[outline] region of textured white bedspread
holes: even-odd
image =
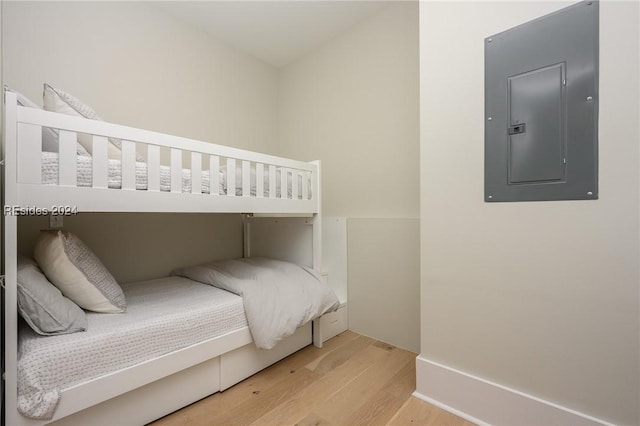
[[[52,152],[42,152],[42,185],[59,185],[59,162],[58,153]],[[75,184],[79,187],[92,187],[92,157],[77,155],[76,171],[77,179]],[[108,188],[119,190],[122,186],[122,169],[120,160],[108,159]],[[148,177],[147,164],[143,162],[136,162],[135,185],[135,190],[148,190]],[[171,191],[171,168],[167,166],[160,166],[160,191],[167,192]],[[207,169],[201,171],[201,193],[206,194],[211,194],[210,173]],[[190,193],[192,188],[191,175],[191,169],[182,169],[182,192]],[[217,194],[223,195],[227,193],[226,177],[227,173],[225,167],[221,167],[219,174]],[[235,196],[242,196],[242,169],[238,167],[235,173]],[[297,176],[298,191],[297,198],[302,200],[302,185],[307,185],[309,197],[311,197],[311,180],[303,181],[302,176]],[[256,178],[256,172],[252,167],[250,177],[250,196],[255,197],[257,193]],[[269,197],[269,171],[265,168],[263,180],[262,197]],[[292,190],[292,177],[290,173],[287,177],[287,198],[291,199],[293,195]],[[276,177],[276,197],[280,198],[280,175],[279,168]]]
[[[59,179],[58,153],[48,152],[42,152],[42,183],[46,185],[58,185]],[[77,187],[92,187],[92,158],[85,156],[77,156]],[[122,169],[120,160],[108,159],[108,187],[112,189],[120,189],[122,186]],[[147,164],[143,162],[136,162],[136,190],[148,190],[148,179]],[[167,166],[160,166],[160,191],[171,191],[171,168]],[[191,192],[191,171],[188,169],[182,169],[182,192]],[[206,194],[210,193],[210,176],[209,171],[202,171],[201,184],[202,193]],[[225,194],[224,185],[222,173],[219,182],[218,194]]]
[[[172,273],[215,286],[242,296],[249,326],[253,339],[258,348],[271,349],[282,339],[294,333],[297,328],[327,312],[336,310],[340,305],[336,295],[321,279],[315,271],[282,261],[264,258],[245,258],[211,262],[203,265],[177,269]]]
[[[87,313],[89,327],[86,332],[47,337],[37,335],[25,323],[21,324],[20,332],[18,370],[18,407],[20,412],[29,417],[39,419],[51,419],[59,400],[61,391],[72,386],[140,363],[247,326],[242,299],[234,294],[184,278],[175,276],[155,280],[121,285],[128,301],[127,312],[122,314],[109,314]]]

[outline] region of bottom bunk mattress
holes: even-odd
[[[18,409],[25,416],[37,419],[50,419],[53,415],[62,391],[70,387],[204,341],[247,327],[247,322],[241,297],[220,289],[181,277],[174,276],[165,278],[122,285],[128,304],[126,313],[118,314],[87,313],[88,331],[57,336],[39,336],[23,322],[19,331],[18,376]]]

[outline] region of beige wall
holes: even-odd
[[[3,55],[5,83],[42,105],[42,84],[47,82],[69,92],[93,107],[103,119],[126,125],[273,154],[276,149],[276,110],[277,70],[250,56],[240,52],[180,22],[149,4],[130,2],[5,2]]]
[[[272,154],[276,153],[277,70],[206,35],[172,18],[148,4],[128,2],[4,2],[3,45],[2,49],[4,82],[42,105],[42,84],[47,82],[66,90],[91,106],[106,120],[128,125]],[[173,267],[213,258],[241,256],[242,229],[238,219],[222,216],[186,215],[81,215],[66,219],[65,228],[77,232],[98,255],[118,279],[128,281],[166,275]],[[20,220],[20,252],[27,254],[32,250],[32,239],[47,223],[41,217]]]
[[[230,214],[213,215],[209,214],[114,213],[83,213],[64,218],[64,229],[81,236],[83,241],[98,257],[119,282],[131,282],[169,275],[173,269],[183,266],[200,264],[213,259],[219,259],[241,257],[243,252],[242,241],[242,221],[240,215]],[[48,228],[48,217],[29,216],[18,218],[18,230],[19,234],[18,253],[27,256],[32,256],[35,241],[40,229]]]
[[[639,319],[639,188],[639,57],[638,2],[600,2],[599,201],[530,202],[489,204],[483,202],[483,38],[561,8],[568,3],[528,2],[423,2],[420,13],[421,76],[421,355],[425,358],[611,422],[636,425],[640,423]]]
[[[419,327],[418,314],[419,282],[417,274],[418,254],[418,170],[419,166],[418,79],[418,4],[414,2],[397,2],[381,9],[351,29],[300,60],[282,69],[279,82],[279,140],[280,154],[304,160],[322,159],[323,211],[324,216],[342,216],[348,218],[349,327],[353,330],[415,351],[419,350]]]
[[[419,219],[369,218],[353,218],[348,220],[348,294],[349,328],[375,338],[419,353],[419,337],[420,305],[418,284],[419,280]]]

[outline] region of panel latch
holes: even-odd
[[[520,124],[516,124],[516,125],[509,126],[508,130],[508,134],[511,135],[524,133],[526,130],[526,126],[525,122]]]

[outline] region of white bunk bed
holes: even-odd
[[[77,206],[78,212],[181,212],[242,213],[244,218],[245,257],[268,254],[321,270],[320,168],[318,162],[306,163],[118,125],[19,106],[15,93],[5,92],[4,132],[5,206],[48,210],[55,206]],[[17,217],[5,214],[4,242],[5,270],[4,316],[5,362],[5,425],[80,424],[144,424],[211,394],[229,387],[254,373],[311,343],[321,346],[323,340],[319,320],[306,324],[271,350],[259,350],[254,346],[249,328],[245,327],[65,389],[52,421],[33,420],[21,415],[17,409],[18,323],[17,301]],[[278,232],[279,223],[285,224],[287,234],[296,227],[301,230],[290,247],[280,237],[273,248],[266,248],[263,237]],[[53,157],[42,152],[42,127],[59,130],[59,152]],[[77,134],[89,134],[93,141],[93,152],[90,158],[80,159],[76,153]],[[117,165],[107,157],[109,137],[121,140],[122,156]],[[54,164],[58,177],[56,183],[45,177],[47,164]],[[161,166],[161,149],[170,151],[170,166]],[[147,152],[144,166],[136,162],[136,152]],[[114,166],[121,174],[116,186],[110,174]],[[142,167],[147,180],[141,186],[139,176]],[[288,219],[273,219],[272,215],[296,216]],[[80,180],[80,173],[89,173],[89,179]],[[191,159],[188,167],[183,166],[183,157]],[[163,175],[168,176],[168,183],[161,180]]]

